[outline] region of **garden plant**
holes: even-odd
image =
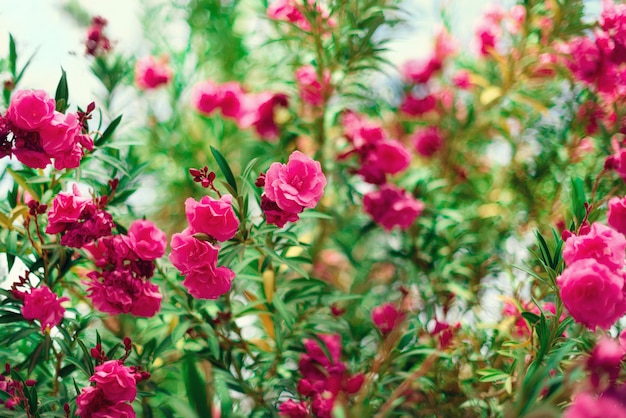
[[[97,79],[100,89],[87,104],[72,100],[73,80],[63,70],[46,85],[24,85],[33,56],[11,35],[6,56],[1,57],[0,171],[0,417],[171,418],[264,417],[506,417],[626,418],[626,206],[626,3],[603,0],[598,15],[591,14],[582,0],[526,0],[486,9],[468,41],[458,39],[450,17],[443,9],[441,26],[399,67],[388,61],[388,46],[415,18],[400,0],[164,0],[143,3],[143,29],[152,54],[128,55],[108,33],[108,16],[89,16],[75,0],[68,3],[66,17],[84,26],[84,71]],[[169,42],[167,26],[184,26],[184,42]]]

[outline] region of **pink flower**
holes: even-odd
[[[404,320],[404,314],[398,310],[396,306],[390,303],[384,303],[383,305],[377,306],[372,310],[371,315],[372,320],[377,329],[384,335],[388,334],[396,328]]]
[[[96,387],[103,392],[104,399],[111,402],[122,402],[126,401],[131,402],[135,399],[137,391],[134,373],[119,360],[109,360],[96,367],[94,374],[89,380],[94,383],[96,383]]]
[[[279,416],[287,418],[306,418],[310,416],[308,410],[307,404],[303,401],[297,402],[291,399],[279,404]]]
[[[614,197],[609,200],[608,205],[608,224],[614,229],[620,233],[626,234],[626,197],[620,198]]]
[[[192,104],[196,110],[206,115],[210,115],[220,104],[220,91],[218,86],[214,83],[210,81],[205,81],[195,85],[192,90]]]
[[[232,208],[232,195],[228,194],[217,200],[209,196],[204,196],[199,202],[189,197],[185,202],[185,211],[187,219],[189,223],[191,233],[204,233],[209,235],[219,241],[226,241],[232,238],[236,233],[239,227],[239,222]]]
[[[172,71],[167,63],[167,59],[163,58],[158,59],[152,56],[148,56],[137,60],[135,67],[135,82],[138,88],[142,90],[154,89],[169,82],[172,78]]]
[[[380,125],[352,111],[348,111],[343,114],[342,121],[346,137],[350,140],[356,149],[359,149],[367,145],[371,145],[383,140],[387,139],[387,134]]]
[[[577,79],[590,84],[594,83],[601,74],[602,76],[604,63],[602,51],[594,41],[587,37],[578,37],[569,41],[568,48],[569,52],[567,64],[569,68]]]
[[[162,296],[159,292],[158,286],[152,283],[145,281],[141,290],[134,298],[130,314],[134,316],[147,318],[152,317],[159,311],[161,306]]]
[[[610,383],[614,383],[618,377],[620,372],[622,360],[625,354],[624,348],[616,341],[606,337],[599,340],[587,361],[587,368],[591,373],[591,382],[594,387],[598,389],[602,377],[606,375]]]
[[[472,87],[472,84],[470,78],[470,73],[468,70],[460,69],[454,74],[452,81],[455,86],[461,89],[466,90]]]
[[[285,108],[288,104],[288,99],[286,95],[281,93],[263,92],[255,95],[250,95],[246,97],[245,111],[242,111],[237,118],[238,125],[243,129],[253,127],[258,135],[262,138],[271,141],[277,140],[280,136],[280,130],[275,118],[275,112],[277,108]]]
[[[244,103],[247,97],[239,82],[228,82],[218,87],[218,97],[219,103],[218,105],[221,109],[223,116],[229,118],[238,120],[244,112]]]
[[[297,4],[295,0],[275,0],[268,8],[266,13],[270,19],[290,22],[295,24],[305,31],[309,31],[311,29],[308,21],[298,9],[296,5]]]
[[[626,237],[620,233],[606,226],[596,222],[592,224],[589,232],[578,236],[571,236],[565,243],[563,254],[564,261],[568,267],[575,262],[582,259],[591,258],[605,265],[612,270],[620,269],[624,267],[626,252]]]
[[[316,69],[311,65],[305,65],[296,70],[295,75],[300,97],[304,102],[314,106],[320,106],[324,100],[324,95],[330,83],[330,72],[326,70],[322,81],[320,81]]]
[[[294,151],[290,156],[287,164],[283,164],[276,162],[271,165],[266,174],[265,181],[265,193],[270,200],[275,202],[282,210],[293,213],[299,213],[305,208],[311,208],[315,207],[322,196],[326,183],[326,179],[322,171],[320,162],[315,161],[298,151]]]
[[[624,295],[624,278],[622,273],[612,271],[607,266],[592,258],[584,258],[576,261],[569,265],[557,279],[557,283],[560,288],[560,296],[565,306],[575,320],[593,330],[598,326],[604,329],[608,329],[621,317],[626,313],[626,301]]]
[[[164,255],[167,242],[166,234],[158,228],[151,222],[146,220],[145,220],[136,220],[129,226],[128,233],[129,243],[134,252],[143,260],[154,260]]]
[[[441,70],[443,62],[436,57],[428,57],[430,58],[419,59],[412,59],[405,62],[401,69],[404,79],[408,82],[418,84],[427,83],[435,73]]]
[[[183,282],[184,285],[192,296],[199,299],[216,299],[230,290],[235,273],[226,267],[209,267],[207,268],[193,270],[189,272]]]
[[[372,217],[374,221],[389,231],[397,226],[401,229],[408,229],[422,212],[424,208],[424,204],[420,201],[416,199],[404,190],[390,184],[386,184],[381,187],[379,191],[367,193],[363,198],[364,208],[367,213]]]
[[[617,399],[611,396],[601,396],[597,397],[589,393],[580,393],[575,397],[573,402],[564,413],[563,418],[626,418],[626,406]]]
[[[288,222],[295,222],[299,220],[299,214],[285,211],[280,208],[275,202],[270,200],[264,193],[261,197],[261,208],[264,213],[268,224],[276,225],[277,227],[281,228]]]
[[[479,55],[483,57],[489,56],[491,52],[495,50],[498,39],[500,35],[500,28],[494,24],[489,22],[481,23],[475,30],[476,43]]]
[[[439,128],[434,126],[430,126],[425,128],[416,130],[411,139],[416,150],[419,154],[425,157],[430,157],[438,151],[443,146],[443,135]]]
[[[383,184],[386,180],[386,174],[396,174],[405,170],[409,167],[411,159],[411,155],[404,145],[398,141],[395,140],[379,141],[371,147],[365,148],[366,151],[360,169],[356,172],[364,177],[364,181],[374,184]]]
[[[62,302],[69,301],[67,297],[58,298],[56,294],[51,291],[47,286],[41,285],[40,287],[31,289],[30,293],[25,294],[24,304],[21,310],[23,317],[30,320],[36,319],[40,322],[42,333],[47,328],[59,325],[62,321],[65,310],[61,305]]]
[[[177,233],[173,234],[170,242],[171,248],[169,259],[176,268],[183,274],[188,274],[194,270],[205,270],[216,265],[217,261],[219,248],[211,243],[194,238],[189,229],[185,229],[182,233]]]
[[[81,196],[77,186],[73,186],[72,192],[61,192],[55,197],[52,203],[51,208],[48,213],[48,225],[45,232],[49,234],[54,234],[65,231],[68,225],[76,223],[80,218],[82,212],[92,199]]]
[[[437,101],[436,97],[434,95],[430,94],[423,97],[418,97],[412,94],[408,94],[404,99],[400,106],[400,111],[410,116],[421,116],[436,109]]]
[[[77,141],[77,137],[81,131],[81,127],[76,113],[69,113],[65,114],[55,111],[52,119],[45,123],[39,128],[39,132],[42,142],[43,149],[52,157],[56,157],[72,151]]]
[[[55,104],[55,100],[49,97],[45,91],[41,90],[20,90],[12,95],[7,115],[10,122],[20,129],[31,131],[38,129],[54,117]]]
[[[104,29],[107,24],[107,20],[99,16],[96,16],[92,18],[91,24],[87,31],[87,39],[85,44],[86,48],[86,54],[91,55],[95,57],[105,55],[111,48],[111,43],[107,36],[104,33]]]

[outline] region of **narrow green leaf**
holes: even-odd
[[[228,163],[225,158],[217,149],[212,146],[210,146],[211,151],[216,161],[228,183],[232,188],[236,194],[238,193],[237,184],[234,176],[230,168]]]
[[[16,48],[15,41],[12,35],[13,34],[9,34],[9,68],[14,80],[15,80],[16,76],[17,54]]]
[[[207,390],[205,381],[197,369],[196,364],[192,356],[187,356],[183,364],[183,373],[186,392],[190,404],[195,410],[199,417],[210,417],[211,415],[210,409],[208,403]]]
[[[113,120],[105,130],[100,137],[95,140],[95,146],[102,146],[113,134],[122,120],[122,115],[119,115],[118,117]]]
[[[69,106],[69,93],[67,80],[67,76],[65,70],[61,67],[62,75],[57,86],[56,93],[55,92],[56,110],[59,112],[64,113]]]

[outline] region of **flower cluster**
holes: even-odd
[[[286,108],[288,104],[287,95],[280,93],[274,93],[267,91],[255,94],[246,93],[240,84],[236,82],[230,82],[219,85],[209,81],[204,81],[194,86],[192,94],[192,104],[197,111],[205,115],[211,115],[216,109],[220,110],[224,118],[234,120],[241,129],[253,128],[260,137],[267,140],[275,140],[279,138],[280,132],[275,116],[277,108]]]
[[[423,84],[428,82],[435,73],[439,72],[443,68],[444,60],[456,53],[458,47],[455,41],[450,35],[445,28],[440,28],[435,37],[435,44],[434,49],[429,56],[422,59],[411,59],[405,62],[401,69],[404,78],[407,83],[414,84]]]
[[[372,217],[374,221],[388,231],[392,230],[396,226],[402,229],[407,229],[412,225],[416,218],[420,216],[425,207],[421,201],[415,198],[405,190],[401,189],[394,185],[390,184],[386,184],[381,186],[379,190],[365,194],[363,198],[364,210]]]
[[[65,309],[61,305],[62,302],[69,301],[69,298],[65,297],[58,298],[56,294],[51,291],[49,287],[42,285],[38,287],[31,289],[30,292],[23,294],[24,302],[21,311],[25,319],[32,320],[39,320],[42,332],[60,324],[63,319]]]
[[[387,132],[378,124],[349,110],[343,116],[344,133],[352,145],[351,149],[341,155],[340,160],[354,154],[358,155],[360,166],[356,171],[367,182],[373,184],[384,184],[387,179],[387,174],[392,175],[400,173],[409,167],[411,160],[411,154],[401,142],[389,138]]]
[[[155,267],[154,260],[164,255],[167,240],[166,235],[149,221],[137,220],[132,223],[128,231],[128,235],[113,235],[102,238],[93,244],[86,247],[99,270],[92,271],[87,274],[88,295],[92,301],[95,308],[103,312],[112,314],[129,313],[134,316],[153,317],[160,309],[162,296],[159,292],[158,286],[148,280],[153,276]]]
[[[384,335],[388,335],[402,323],[405,318],[405,314],[401,311],[392,303],[385,303],[372,309],[371,315],[372,321],[377,329]]]
[[[62,234],[60,243],[65,246],[77,248],[81,248],[99,238],[111,235],[114,223],[111,215],[102,208],[107,201],[105,197],[95,200],[89,197],[82,197],[77,185],[73,185],[71,192],[61,192],[54,199],[48,214],[48,224],[45,232],[49,234]]]
[[[295,71],[295,77],[299,92],[299,95],[303,102],[310,104],[312,106],[319,106],[323,104],[326,96],[330,93],[330,71],[325,70],[322,81],[314,66],[310,65],[306,65],[299,68]]]
[[[557,283],[560,289],[560,296],[565,306],[575,320],[593,330],[598,326],[606,330],[626,313],[625,277],[623,270],[626,252],[626,238],[620,233],[600,223],[595,223],[582,229],[578,235],[572,235],[567,238],[563,252],[563,258],[567,267],[557,279]]]
[[[294,402],[290,400],[281,404],[279,410],[281,416],[292,418],[306,417],[310,413],[317,417],[324,418],[330,418],[335,401],[340,396],[347,396],[357,393],[363,384],[364,380],[364,375],[360,373],[355,375],[350,374],[345,363],[341,362],[341,338],[338,334],[318,336],[326,347],[331,357],[327,356],[320,346],[318,341],[310,339],[304,339],[304,345],[306,353],[301,356],[299,363],[299,367],[302,377],[297,386],[298,392],[309,399],[309,401]]]
[[[239,227],[239,222],[232,208],[232,196],[228,194],[216,199],[205,195],[199,202],[189,197],[185,203],[185,211],[188,222],[188,227],[180,233],[173,234],[170,244],[171,248],[169,259],[172,263],[185,277],[183,284],[193,297],[201,299],[216,299],[230,290],[235,273],[227,267],[217,267],[219,247],[216,241],[226,241],[234,237]]]
[[[139,371],[134,367],[127,367],[122,360],[108,360],[95,367],[94,373],[89,380],[96,386],[90,386],[82,389],[76,400],[77,404],[76,414],[81,418],[102,417],[132,418],[136,416],[131,404],[137,395],[137,383],[148,378],[149,374]]]
[[[164,57],[158,58],[151,56],[147,56],[136,61],[135,70],[135,83],[140,90],[148,90],[155,89],[170,82],[173,76],[172,71],[168,64],[168,60]]]
[[[418,154],[424,157],[430,157],[440,150],[444,142],[444,136],[442,130],[435,126],[430,126],[425,128],[417,129],[414,133],[411,139],[415,149]]]
[[[264,212],[268,223],[281,227],[287,222],[296,222],[299,218],[299,214],[306,208],[314,208],[322,197],[326,182],[326,177],[322,171],[320,163],[298,151],[294,151],[286,164],[276,162],[271,165],[266,174],[262,175],[256,183],[259,187],[265,186],[261,202],[261,208]]]
[[[111,50],[112,46],[110,41],[104,33],[105,26],[108,24],[107,20],[99,16],[92,17],[91,24],[87,31],[87,38],[85,44],[86,49],[85,54],[97,57],[106,54]]]
[[[85,133],[84,122],[94,108],[91,104],[87,113],[75,112],[62,113],[55,110],[56,101],[48,96],[44,90],[19,90],[12,97],[6,114],[0,117],[0,158],[7,156],[13,156],[22,163],[32,168],[45,168],[54,160],[54,167],[59,170],[67,168],[77,168],[84,154],[84,149],[93,150],[93,139]]]
[[[20,381],[17,381],[10,377],[11,373],[11,367],[7,362],[5,365],[5,372],[7,376],[0,374],[0,391],[1,391],[9,395],[6,399],[0,399],[0,405],[4,404],[4,407],[9,410],[14,410],[15,407],[25,403],[26,399],[24,391],[28,389],[23,386],[32,386],[37,383],[30,379],[25,381],[24,384]]]
[[[327,28],[331,28],[336,26],[336,22],[330,15],[328,8],[322,2],[314,0],[275,0],[269,6],[266,13],[270,19],[292,23],[304,32],[310,32],[312,29],[311,24],[306,15],[315,13],[315,19],[318,27],[325,26],[324,33]]]
[[[586,367],[590,374],[591,387],[589,391],[582,392],[575,397],[573,403],[566,411],[564,415],[565,418],[578,418],[601,417],[609,416],[622,418],[626,418],[626,385],[619,385],[617,381],[626,352],[625,339],[626,335],[623,331],[618,341],[605,337],[600,339],[593,350],[586,363]]]

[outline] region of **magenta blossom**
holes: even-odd
[[[372,320],[377,329],[384,335],[391,333],[404,319],[404,314],[394,305],[390,303],[384,303],[383,305],[377,306],[372,310],[371,315]]]
[[[59,325],[62,321],[65,310],[61,305],[62,302],[69,301],[67,297],[58,298],[56,294],[51,291],[47,286],[41,285],[40,287],[31,289],[30,293],[25,294],[24,301],[21,311],[25,319],[33,320],[35,319],[40,322],[42,331],[44,331],[48,328]]]
[[[12,95],[7,115],[10,122],[19,128],[28,131],[33,131],[41,127],[54,118],[55,100],[49,97],[45,91],[41,90],[19,90]]]
[[[420,201],[416,199],[404,190],[390,184],[384,184],[378,191],[365,194],[363,201],[365,211],[372,217],[374,221],[390,232],[396,226],[402,229],[408,229],[424,209],[424,204]]]
[[[190,227],[191,233],[204,233],[209,235],[219,241],[226,241],[232,238],[236,233],[239,227],[239,222],[232,208],[232,195],[228,194],[217,199],[207,196],[202,197],[199,202],[189,197],[185,202],[185,212]]]
[[[129,244],[138,257],[144,260],[154,260],[164,255],[167,242],[166,234],[154,225],[151,221],[145,220],[136,220],[129,227],[128,232]]]
[[[575,261],[569,265],[557,279],[557,283],[560,289],[560,296],[565,306],[575,320],[593,330],[598,326],[603,329],[608,329],[621,317],[626,313],[626,299],[624,293],[624,277],[622,271],[614,271],[594,258],[583,258]]]
[[[286,165],[276,162],[271,165],[266,174],[265,181],[265,193],[269,199],[277,204],[279,208],[287,212],[299,213],[305,208],[314,208],[322,196],[326,183],[326,179],[319,162],[315,161],[298,151],[294,151],[290,156]]]
[[[565,244],[563,252],[563,257],[567,266],[571,265],[575,262],[582,259],[591,258],[605,265],[612,270],[620,269],[624,267],[626,252],[626,237],[620,233],[606,226],[596,222],[592,224],[589,232],[568,238]]]
[[[96,383],[96,387],[102,391],[105,399],[112,402],[122,402],[126,401],[131,402],[135,399],[137,391],[136,384],[136,380],[133,372],[119,360],[109,360],[96,367],[94,374],[89,380],[94,383]]]
[[[156,58],[152,56],[147,56],[138,60],[135,66],[135,82],[138,88],[142,90],[146,90],[155,89],[170,82],[172,78],[172,71],[165,58]]]

